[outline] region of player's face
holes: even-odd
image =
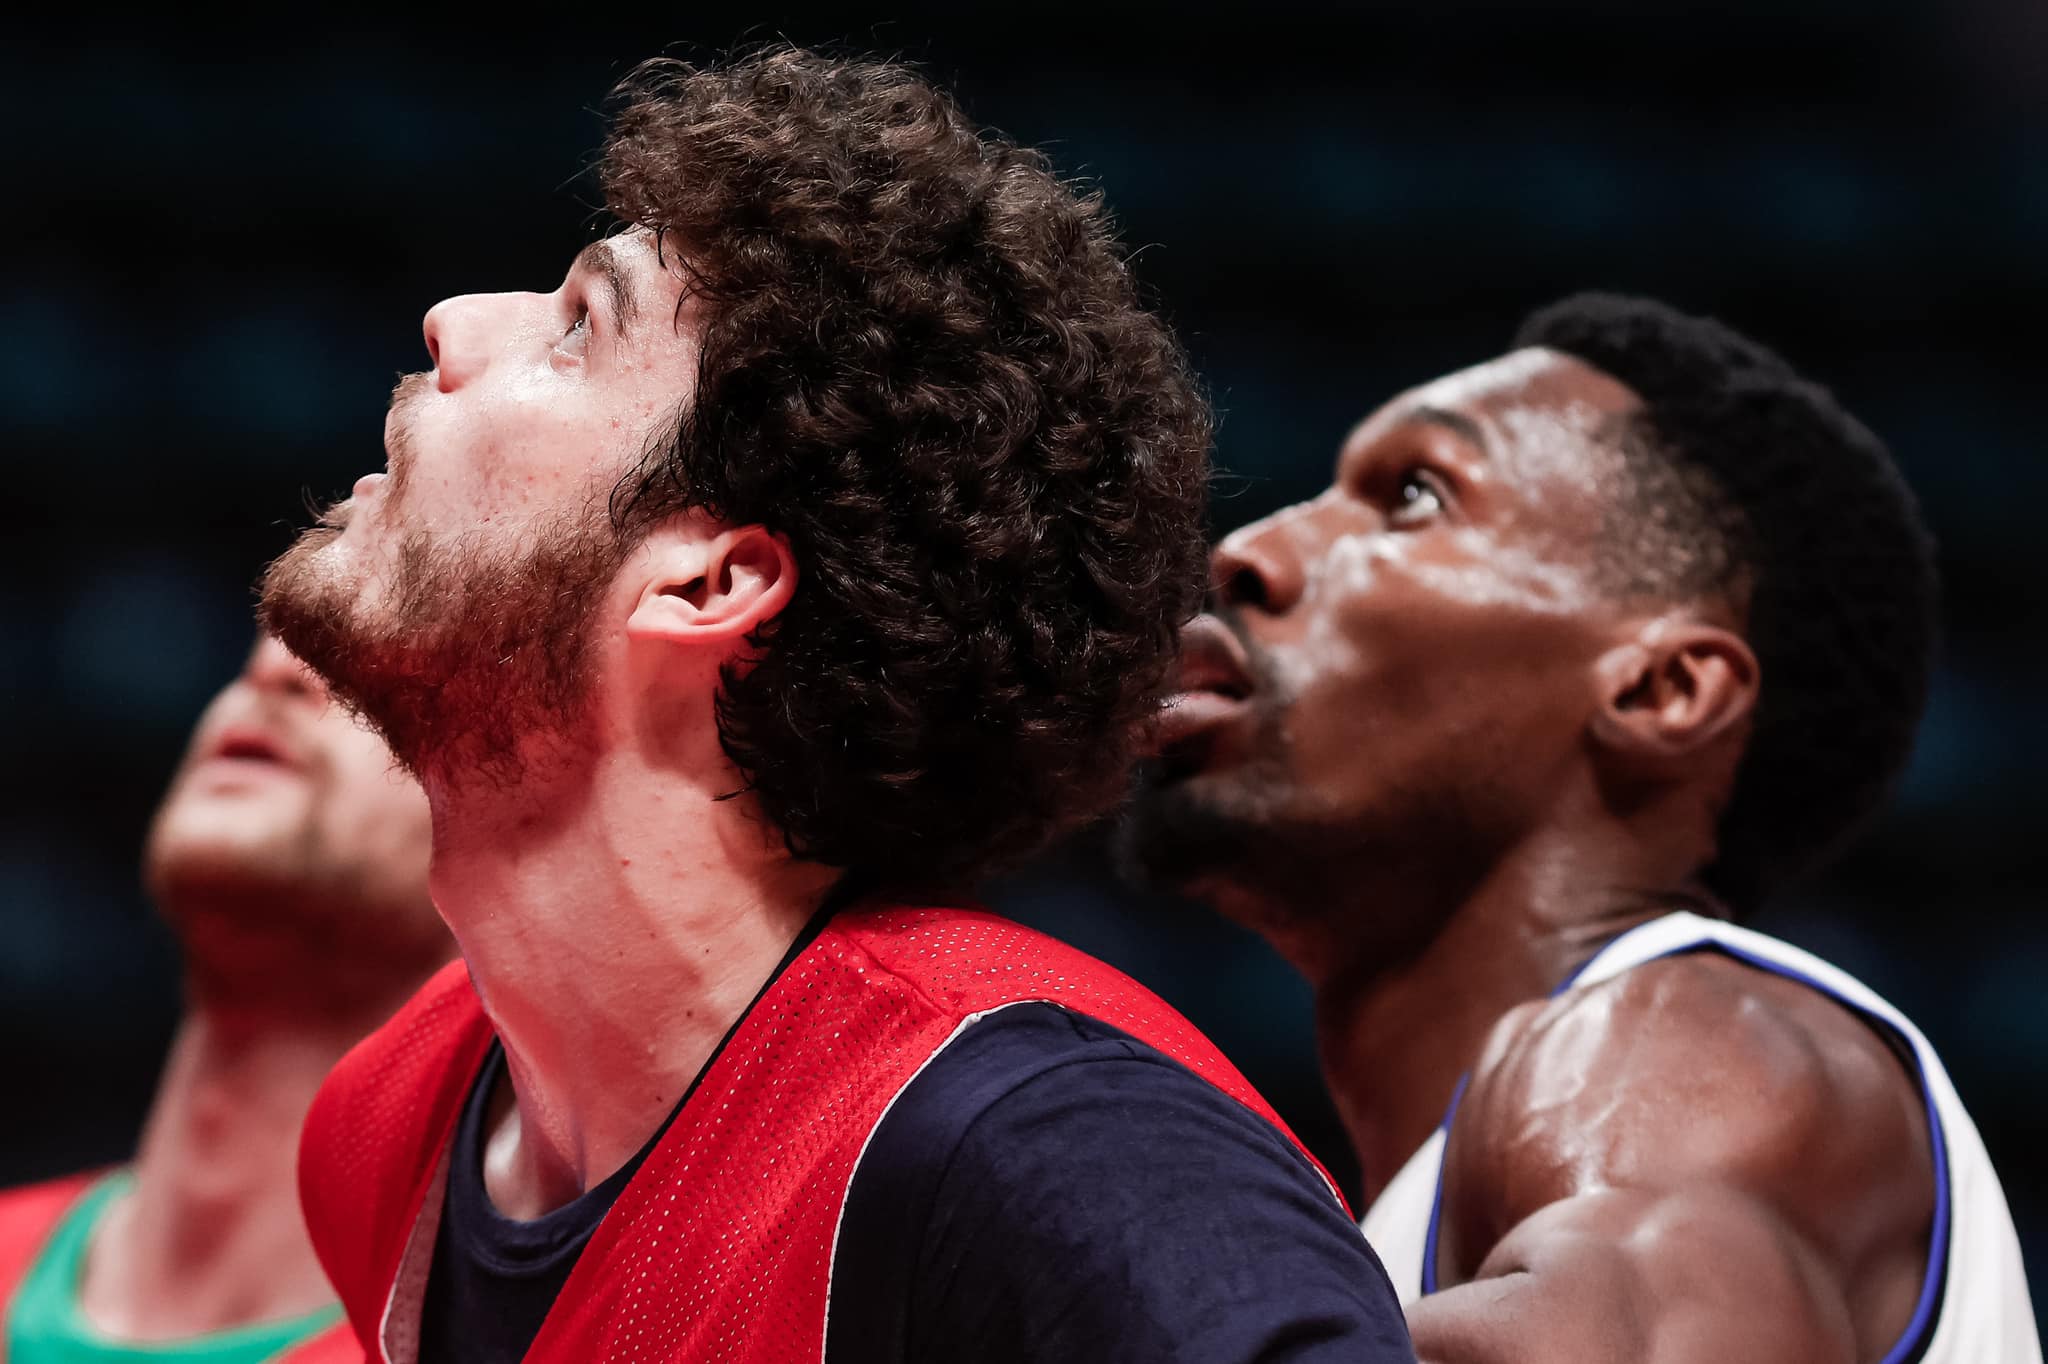
[[[517,543],[616,478],[658,422],[677,414],[694,368],[693,332],[672,325],[680,282],[656,257],[651,234],[635,231],[597,244],[580,255],[554,292],[469,295],[444,300],[427,313],[422,331],[433,369],[401,382],[386,422],[387,474],[366,474],[336,512],[342,528],[323,551],[336,572],[360,574],[368,611],[388,601],[395,548],[410,535],[445,544],[459,538],[506,545]]]
[[[672,250],[663,263],[648,232],[632,232],[585,250],[555,292],[463,296],[442,302],[428,313],[423,330],[433,369],[400,383],[385,425],[389,474],[371,473],[273,567],[265,582],[265,612],[287,643],[385,731],[402,760],[414,765],[447,716],[428,714],[450,686],[489,674],[505,683],[496,694],[469,697],[477,722],[538,704],[528,693],[562,681],[567,645],[621,562],[606,504],[615,485],[684,406],[695,369],[696,335]]]
[[[1594,585],[1590,559],[1617,456],[1597,438],[1603,423],[1637,405],[1625,386],[1553,351],[1524,350],[1396,397],[1345,440],[1329,490],[1229,535],[1214,555],[1214,609],[1185,630],[1182,685],[1162,724],[1162,755],[1126,831],[1127,848],[1153,877],[1197,890],[1307,888],[1322,867],[1355,851],[1391,870],[1395,856],[1442,855],[1524,818],[1577,749],[1597,694],[1588,681],[1610,604]]]
[[[430,835],[427,801],[417,784],[398,770],[382,741],[330,702],[325,685],[272,638],[260,639],[241,672],[205,710],[152,825],[146,855],[147,876],[163,910],[183,929],[199,907],[233,902],[276,916],[341,916],[349,933],[409,964],[423,952],[446,952],[445,935],[426,891]]]

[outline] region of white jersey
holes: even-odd
[[[1802,950],[1759,933],[1688,913],[1675,913],[1642,925],[1609,943],[1563,989],[1594,985],[1650,960],[1686,951],[1712,949],[1811,986],[1886,1027],[1911,1046],[1928,1111],[1938,1181],[1931,1252],[1914,1318],[1903,1337],[1883,1357],[1883,1364],[2039,1364],[2043,1358],[2014,1227],[2004,1195],[1981,1140],[1940,1061],[1923,1035],[1897,1010],[1845,973]],[[1435,1289],[1435,1246],[1441,1172],[1449,1117],[1409,1160],[1367,1211],[1361,1225],[1405,1304]]]

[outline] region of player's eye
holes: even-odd
[[[575,319],[557,342],[555,348],[557,354],[571,360],[580,361],[587,351],[590,334],[589,314],[587,308],[579,307]]]
[[[1439,514],[1445,509],[1446,497],[1441,481],[1436,474],[1420,466],[1404,471],[1393,485],[1389,521],[1397,525],[1407,525],[1425,521]]]

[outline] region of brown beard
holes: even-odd
[[[398,761],[417,777],[515,779],[525,750],[571,731],[588,698],[592,625],[601,595],[624,561],[627,547],[599,508],[591,507],[540,530],[521,551],[500,549],[473,539],[440,544],[415,531],[399,544],[389,606],[372,613],[362,605],[361,583],[334,571],[321,554],[342,533],[332,509],[266,570],[261,585],[262,624],[327,681],[335,695],[382,734]]]

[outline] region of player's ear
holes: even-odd
[[[1599,696],[1591,727],[1596,741],[1619,754],[1650,761],[1678,758],[1695,753],[1745,723],[1754,712],[1760,680],[1756,657],[1745,641],[1729,629],[1680,614],[1650,620],[1596,660],[1594,677]]]
[[[700,517],[683,517],[651,533],[645,545],[646,575],[626,625],[629,637],[675,643],[730,645],[778,614],[792,598],[797,581],[797,565],[785,538],[759,525],[725,527]]]

